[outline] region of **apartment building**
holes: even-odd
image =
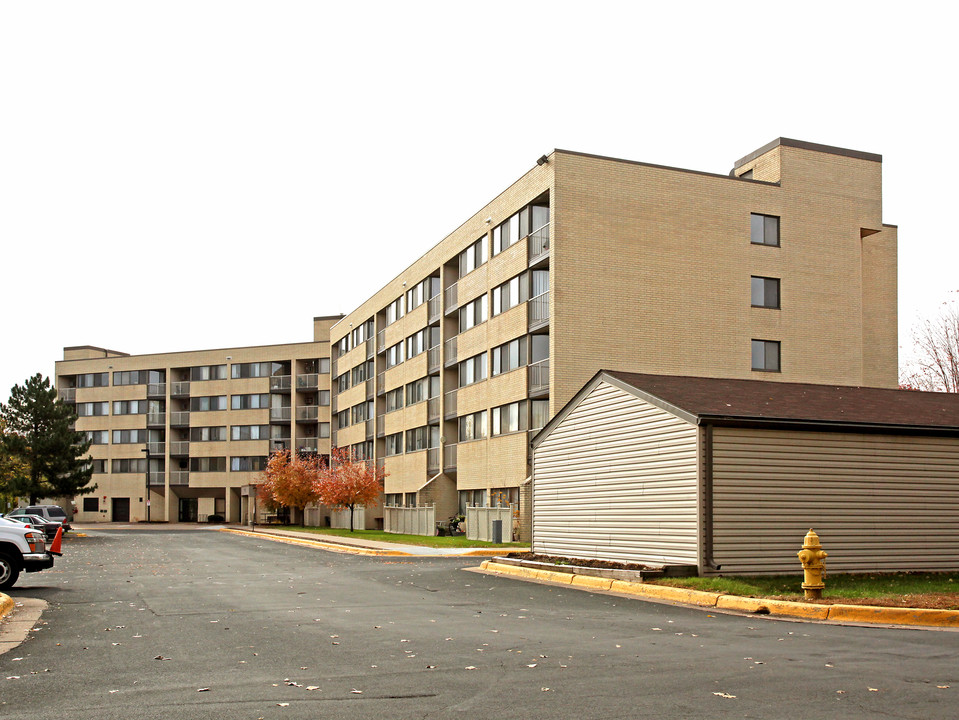
[[[728,176],[556,150],[331,328],[333,442],[385,467],[385,503],[396,506],[435,505],[437,520],[464,510],[467,505],[509,505],[526,513],[530,438],[600,369],[657,374],[882,387],[897,385],[897,230],[882,222],[881,155],[780,138],[737,161]]]
[[[342,316],[314,318],[313,342],[142,355],[133,355],[90,346],[64,348],[63,360],[56,362],[57,389],[62,400],[73,404],[78,416],[76,427],[90,438],[96,493],[75,498],[77,522],[138,521],[196,522],[218,514],[229,522],[246,522],[253,508],[253,486],[271,451],[288,448],[329,455],[331,402],[329,332],[332,324]]]

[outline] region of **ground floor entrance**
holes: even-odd
[[[113,522],[130,522],[130,499],[126,497],[113,497],[111,503],[111,518]]]
[[[198,522],[198,498],[180,498],[179,503],[178,522]]]

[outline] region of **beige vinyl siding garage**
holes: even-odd
[[[533,522],[533,551],[544,554],[656,564],[697,564],[697,430],[692,425],[607,382],[599,382],[577,402],[572,403],[568,414],[538,443],[534,451]]]
[[[833,571],[896,570],[954,570],[959,556],[959,438],[948,437],[775,430],[717,427],[713,428],[713,559],[722,566],[722,573],[755,573],[796,572],[799,566],[796,555],[809,528],[815,528],[828,554],[827,568]]]

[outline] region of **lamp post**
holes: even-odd
[[[150,523],[150,468],[149,464],[150,460],[149,442],[147,446],[141,450],[145,455],[146,460],[145,477],[145,491],[146,513],[146,521]]]

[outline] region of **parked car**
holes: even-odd
[[[72,529],[71,525],[67,522],[67,515],[63,509],[59,506],[53,505],[30,505],[32,506],[18,507],[9,514],[30,514],[39,516],[47,520],[60,523],[63,528],[64,533]]]
[[[54,564],[54,555],[61,555],[56,540],[48,550],[46,546],[43,532],[15,521],[0,518],[0,590],[4,590],[12,586],[17,580],[21,572],[36,572],[51,568]]]
[[[25,523],[29,527],[34,527],[43,531],[48,538],[53,538],[57,535],[57,530],[62,527],[60,522],[48,520],[37,515],[13,512],[3,516],[7,519]]]

